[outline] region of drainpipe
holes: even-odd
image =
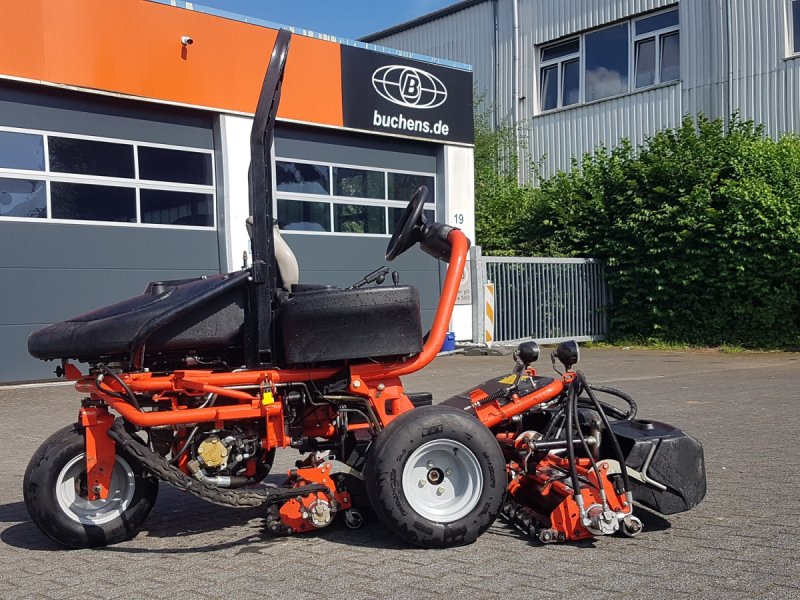
[[[513,26],[512,49],[512,64],[513,68],[512,77],[512,115],[515,128],[519,121],[519,0],[512,0],[513,4]]]
[[[493,73],[493,91],[492,102],[493,128],[497,129],[500,124],[499,91],[500,58],[499,45],[500,41],[499,36],[499,10],[498,6],[499,0],[494,0],[493,5],[494,33],[493,52],[494,56]]]
[[[723,34],[725,36],[726,68],[726,73],[727,81],[723,92],[724,96],[723,109],[725,112],[723,119],[726,132],[729,130],[730,122],[733,85],[733,72],[732,49],[731,45],[732,39],[731,8],[730,0],[725,0],[724,4],[725,20],[725,30]]]

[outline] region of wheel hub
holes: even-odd
[[[483,486],[483,477],[478,459],[466,446],[454,440],[442,439],[427,442],[415,450],[408,459],[403,469],[403,487],[407,501],[413,509],[421,516],[436,522],[447,523],[455,521],[467,515],[478,504]]]

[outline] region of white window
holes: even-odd
[[[680,48],[678,10],[676,9],[640,19],[634,21],[634,36],[635,88],[640,88],[676,80],[680,78]]]
[[[137,143],[120,140],[6,128],[0,130],[0,219],[35,219],[39,220],[211,228],[215,226],[213,156],[212,151]]]
[[[678,8],[668,10],[628,20],[584,33],[576,37],[542,46],[539,53],[540,111],[548,111],[585,102],[591,102],[636,91],[651,86],[678,80],[680,76],[680,48]]]
[[[580,99],[580,40],[577,38],[542,48],[540,57],[541,63],[541,102],[542,110],[549,110],[578,103]]]
[[[347,165],[326,164],[278,158],[275,165],[276,215],[280,229],[289,232],[383,235],[391,234],[399,217],[416,189],[424,184],[429,190],[424,212],[429,221],[435,220],[435,174],[393,171]]]

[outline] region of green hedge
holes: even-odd
[[[613,300],[610,316],[613,336],[708,345],[731,344],[749,347],[800,346],[800,138],[794,135],[775,140],[765,137],[759,127],[733,117],[726,130],[720,120],[686,118],[679,129],[661,131],[635,150],[627,141],[610,151],[600,149],[575,163],[570,171],[545,180],[534,194],[526,194],[521,211],[515,211],[502,242],[516,254],[534,255],[591,256],[605,259]],[[488,211],[478,195],[478,219]]]

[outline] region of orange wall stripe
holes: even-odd
[[[49,0],[0,0],[3,16],[0,20],[0,75],[67,85],[237,112],[254,113],[264,73],[276,35],[271,29],[142,0],[75,0],[56,2]],[[340,47],[337,43],[293,35],[278,117],[327,125],[342,126]],[[179,43],[182,35],[192,36],[194,44],[185,48]]]

